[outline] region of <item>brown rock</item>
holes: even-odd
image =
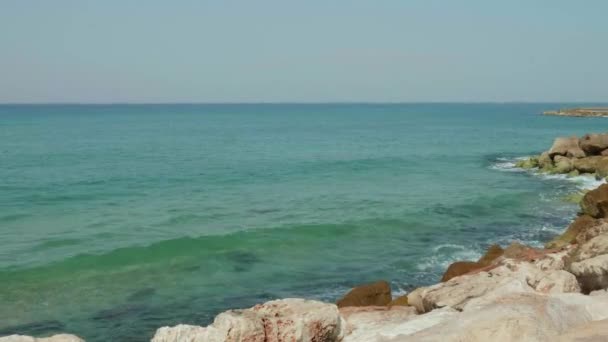
[[[603,158],[599,160],[596,165],[596,175],[599,177],[603,178],[608,177],[608,158]]]
[[[599,219],[595,221],[595,224],[583,230],[577,235],[576,240],[576,244],[582,244],[588,241],[601,234],[608,232],[608,222],[604,219]]]
[[[580,139],[579,144],[581,149],[588,155],[598,155],[604,150],[608,148],[608,134],[586,134]]]
[[[533,262],[541,259],[545,257],[549,253],[554,251],[534,248],[518,243],[514,242],[505,249],[503,254],[505,258],[518,260],[523,261]]]
[[[604,218],[608,212],[608,184],[604,184],[599,187],[593,190],[588,192],[583,198],[580,204],[582,212],[594,218]]]
[[[389,283],[385,281],[379,281],[374,283],[358,286],[349,291],[343,298],[337,301],[337,307],[358,306],[386,306],[392,301],[391,289]]]
[[[492,264],[492,262],[504,254],[504,250],[499,245],[495,244],[490,246],[486,252],[477,262],[485,266]]]
[[[589,156],[591,157],[587,157],[573,160],[573,167],[581,173],[593,173],[596,171],[598,162],[605,157],[599,156]]]
[[[570,137],[560,137],[556,138],[551,148],[548,152],[550,157],[553,158],[557,155],[566,156],[574,158],[580,158],[585,157],[585,153],[579,146],[579,139],[575,136]]]
[[[554,157],[554,162],[555,166],[554,171],[556,173],[568,173],[573,170],[573,160],[567,157],[558,155]]]
[[[574,220],[569,226],[565,232],[560,235],[556,237],[545,245],[545,248],[560,248],[566,245],[578,242],[577,241],[577,236],[582,233],[586,230],[592,227],[597,224],[597,221],[592,217],[588,215],[581,215]]]
[[[391,301],[388,305],[389,307],[398,306],[408,306],[408,299],[407,295],[403,295]]]
[[[466,274],[473,271],[484,267],[485,265],[478,262],[464,261],[458,261],[451,264],[446,271],[442,277],[441,282],[445,282],[455,277]]]
[[[539,167],[542,169],[550,168],[553,167],[553,162],[550,156],[549,157],[549,152],[544,152],[539,156],[538,161]]]

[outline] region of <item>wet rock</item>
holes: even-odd
[[[544,152],[539,156],[538,161],[539,167],[542,169],[552,168],[553,166],[553,161],[549,154],[549,152]]]
[[[477,262],[467,261],[458,261],[453,263],[449,266],[444,274],[441,279],[441,282],[445,282],[451,279],[468,273],[479,269],[484,267],[484,265]]]
[[[567,157],[561,156],[555,156],[554,159],[554,167],[553,172],[561,174],[566,174],[572,171],[574,166],[573,161],[573,160]]]
[[[545,248],[560,248],[566,245],[577,242],[577,236],[597,224],[596,219],[588,215],[581,215],[574,220],[569,226],[565,232],[560,235],[556,237],[551,241],[545,244]]]
[[[386,306],[392,301],[391,289],[389,283],[385,281],[379,281],[374,283],[358,286],[349,291],[344,297],[337,301],[338,307],[357,306]]]

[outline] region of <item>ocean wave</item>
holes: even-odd
[[[472,246],[468,246],[452,244],[443,244],[433,248],[435,254],[426,258],[417,264],[416,267],[419,271],[425,271],[427,272],[432,271],[441,273],[445,271],[450,264],[456,261],[461,261],[465,260],[474,261],[479,259],[482,255],[479,249]]]

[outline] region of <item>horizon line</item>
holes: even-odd
[[[189,102],[185,101],[173,102],[82,102],[69,101],[63,102],[0,102],[0,106],[41,105],[138,105],[354,105],[388,105],[411,104],[583,104],[587,103],[594,104],[608,104],[608,101],[534,101],[524,101],[515,100],[511,101],[317,101],[233,101],[229,101]]]

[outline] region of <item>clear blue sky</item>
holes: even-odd
[[[499,1],[477,0],[447,1],[419,0],[344,1],[312,0],[241,1],[71,0],[34,1],[30,0],[0,0],[0,102],[242,102],[413,101],[608,101],[608,0],[519,0]]]

